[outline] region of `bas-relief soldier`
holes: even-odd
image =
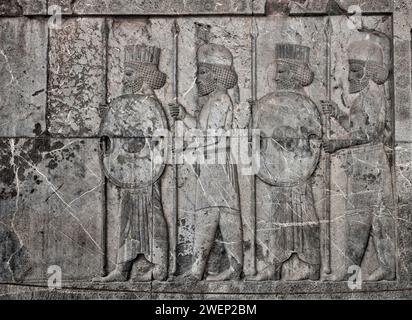
[[[321,145],[322,129],[320,114],[316,105],[305,93],[304,88],[313,82],[314,75],[309,65],[310,59],[310,48],[293,44],[277,44],[276,49],[274,81],[276,85],[276,91],[267,95],[259,101],[254,103],[255,113],[253,127],[261,131],[261,161],[258,178],[269,186],[271,194],[269,202],[262,205],[266,208],[266,220],[264,229],[270,228],[268,245],[266,257],[266,267],[249,280],[279,280],[283,277],[281,273],[283,264],[296,255],[305,268],[300,280],[320,280],[320,223],[315,209],[312,189],[311,178],[319,162]]]
[[[389,72],[384,63],[384,54],[381,46],[371,40],[352,43],[348,49],[349,57],[349,92],[353,101],[352,105],[346,110],[342,110],[333,102],[324,102],[324,111],[331,114],[346,131],[347,133],[338,140],[325,141],[325,150],[330,153],[343,152],[346,158],[347,189],[346,193],[346,234],[347,238],[345,251],[348,267],[352,265],[361,266],[370,238],[372,239],[377,255],[378,267],[368,280],[375,281],[395,279],[394,207],[391,175],[391,171],[385,144],[390,134],[387,124],[388,103],[386,98],[384,85],[387,81]]]
[[[207,142],[199,142],[198,149],[208,155],[212,154],[225,153],[226,162],[222,164],[197,164],[196,213],[194,251],[194,259],[190,278],[203,280],[208,260],[216,235],[217,227],[221,230],[225,247],[229,260],[230,268],[215,276],[209,275],[206,280],[215,281],[235,280],[240,278],[243,268],[242,222],[240,210],[239,188],[236,164],[231,164],[230,146],[226,145],[225,150],[217,150],[221,139],[226,139],[226,135],[222,137],[213,137],[213,141],[208,137]],[[207,137],[211,130],[222,130],[228,133],[233,127],[233,103],[227,91],[237,86],[238,78],[233,66],[233,57],[230,51],[223,46],[214,44],[204,44],[198,49],[197,56],[198,69],[197,74],[198,95],[205,101],[197,118],[190,115],[182,105],[171,105],[171,115],[177,119],[182,120],[188,128],[198,128]]]
[[[123,82],[123,95],[112,102],[102,122],[100,135],[107,138],[106,145],[103,156],[103,168],[106,176],[110,182],[121,189],[120,230],[119,244],[117,254],[117,265],[114,271],[105,277],[95,279],[95,281],[108,282],[125,281],[129,278],[132,268],[142,256],[153,265],[150,275],[146,277],[144,281],[159,280],[166,280],[168,272],[168,232],[161,201],[160,186],[160,179],[164,170],[164,163],[160,161],[155,161],[155,157],[161,155],[154,152],[161,142],[153,136],[156,130],[167,129],[167,121],[162,107],[154,91],[162,88],[166,81],[166,75],[158,70],[161,50],[155,47],[139,45],[125,47],[125,70]]]

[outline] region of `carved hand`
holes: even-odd
[[[326,115],[330,116],[334,118],[337,118],[339,113],[339,110],[338,106],[335,102],[331,101],[323,101],[322,99],[321,103],[322,109],[323,114]]]
[[[169,106],[171,116],[176,120],[183,120],[185,117],[187,113],[185,109],[182,105],[174,103],[170,103]]]
[[[334,153],[339,150],[339,148],[338,144],[336,140],[324,140],[323,143],[323,149],[324,149],[326,153],[330,153],[330,154]]]
[[[256,107],[258,103],[258,101],[251,99],[249,99],[248,102],[252,110],[253,111]]]

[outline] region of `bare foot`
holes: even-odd
[[[153,270],[152,275],[153,279],[159,281],[164,281],[166,280],[168,275],[167,272],[166,268],[162,267],[163,266],[156,265]]]
[[[171,279],[174,281],[176,281],[188,283],[195,283],[201,281],[202,279],[196,276],[191,272],[188,272],[182,275],[176,276],[175,276]]]
[[[279,280],[274,268],[268,268],[270,267],[266,268],[261,272],[255,276],[248,277],[247,280],[248,281],[268,281]]]
[[[116,269],[107,276],[105,277],[97,277],[92,280],[92,282],[100,282],[104,283],[115,282],[123,282],[127,281],[127,276],[125,276],[125,274],[120,271]]]
[[[320,266],[316,265],[309,265],[308,271],[306,275],[305,275],[303,280],[318,281],[319,281],[321,277],[320,276]]]
[[[372,281],[376,282],[378,281],[382,281],[386,280],[387,281],[391,281],[395,280],[395,276],[390,274],[389,273],[384,271],[382,268],[378,268],[368,279],[368,281]]]
[[[234,270],[230,268],[225,271],[217,275],[209,275],[206,279],[207,281],[211,281],[215,282],[219,281],[238,280],[240,279],[240,272]]]
[[[152,272],[150,269],[149,271],[143,274],[137,274],[134,278],[133,276],[133,281],[138,282],[150,282],[152,279]]]

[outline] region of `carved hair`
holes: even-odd
[[[383,85],[387,80],[389,76],[389,72],[388,68],[384,67],[381,65],[371,61],[366,62],[366,71],[370,76],[371,79],[378,85]]]
[[[148,86],[154,90],[158,90],[160,89],[165,85],[166,81],[166,75],[158,70],[156,66],[151,64],[137,63],[133,63],[135,64],[129,64],[131,68],[135,70],[137,77],[138,78],[142,79]]]

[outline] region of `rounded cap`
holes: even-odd
[[[349,47],[348,52],[349,60],[360,60],[365,61],[374,62],[378,64],[383,64],[383,51],[381,46],[371,41],[357,41],[352,43]]]
[[[198,51],[197,58],[199,63],[202,63],[216,65],[221,65],[231,67],[233,64],[233,57],[230,51],[225,47],[220,45],[212,44],[207,44],[200,47]]]

